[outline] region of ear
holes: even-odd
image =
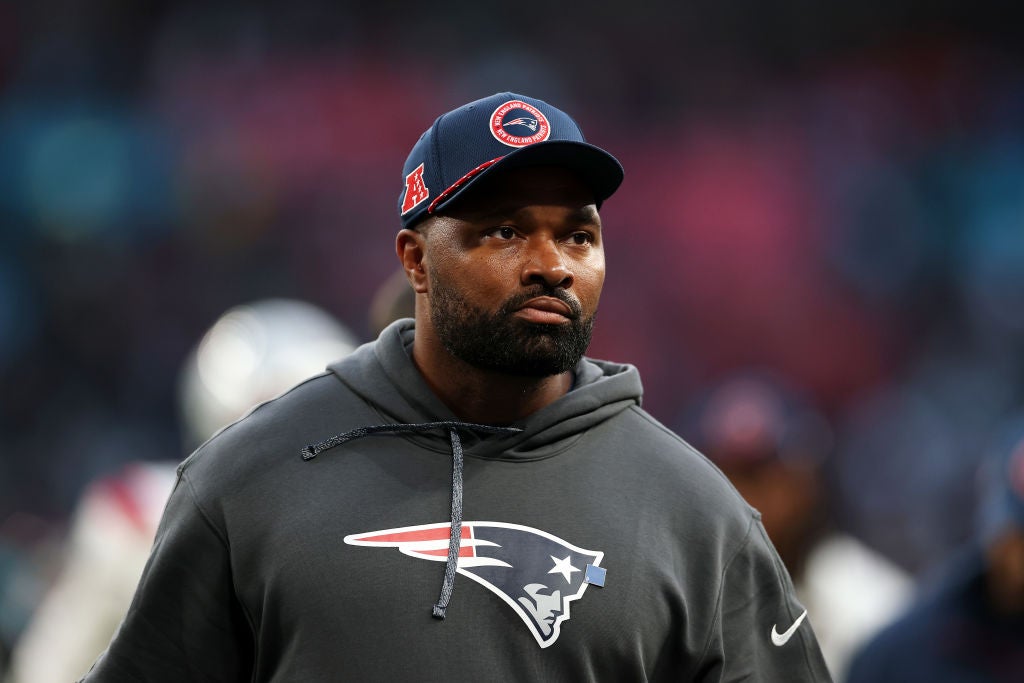
[[[424,265],[426,254],[425,236],[421,232],[410,229],[401,229],[396,236],[396,252],[408,279],[415,292],[419,294],[426,293],[427,289],[427,277]]]

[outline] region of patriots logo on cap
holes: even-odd
[[[506,128],[510,126],[516,126],[514,125],[524,126],[535,132],[539,126],[539,122],[535,119],[527,117],[520,117],[509,121],[504,122],[502,125]]]
[[[605,570],[599,566],[604,552],[582,549],[546,532],[527,526],[500,522],[464,521],[462,525],[461,544],[456,572],[475,581],[497,595],[519,615],[541,647],[546,648],[558,639],[562,623],[570,618],[570,603],[581,598],[590,584],[604,586]],[[449,543],[450,523],[437,523],[347,535],[344,540],[346,544],[360,546],[392,547],[411,557],[441,562],[446,561]]]
[[[511,100],[497,107],[490,117],[490,127],[492,135],[500,142],[511,147],[524,147],[528,145],[547,140],[551,132],[549,120],[539,109],[521,100]]]

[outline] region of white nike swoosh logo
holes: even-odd
[[[785,645],[790,639],[807,615],[807,610],[805,609],[801,615],[797,618],[790,628],[780,635],[776,629],[776,625],[773,625],[771,633],[771,638],[774,645],[779,646]]]

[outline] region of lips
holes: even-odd
[[[556,298],[543,296],[531,299],[523,304],[519,310],[524,311],[528,309],[561,315],[562,317],[569,318],[573,318],[573,312],[569,305],[562,301]]]

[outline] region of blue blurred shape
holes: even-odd
[[[1024,334],[1024,157],[1024,140],[1003,138],[994,140],[989,148],[969,167],[968,206],[964,237],[964,258],[960,273],[964,293],[968,301],[968,310],[986,325],[993,325],[1002,332]]]
[[[45,238],[70,243],[100,239],[117,242],[139,240],[166,231],[173,222],[172,180],[175,167],[174,146],[162,126],[130,110],[103,103],[47,102],[7,102],[0,115],[0,208],[25,218]]]
[[[129,142],[123,130],[109,122],[97,119],[73,118],[58,122],[40,133],[29,152],[26,167],[30,208],[44,231],[64,240],[75,241],[117,228],[117,222],[126,214],[129,198],[131,169]]]

